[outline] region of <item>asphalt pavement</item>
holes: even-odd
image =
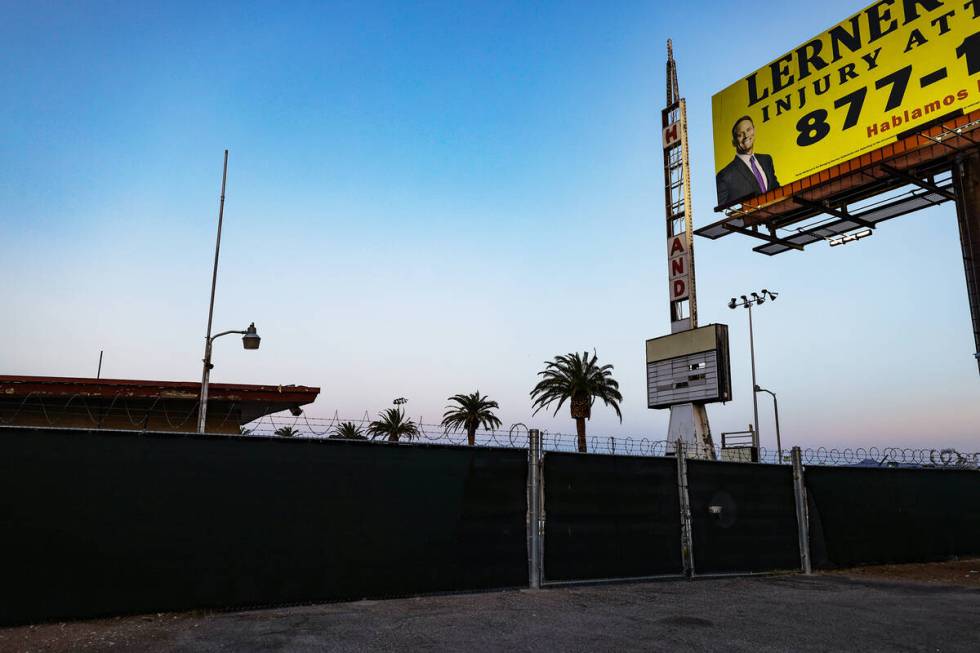
[[[246,652],[285,651],[571,651],[980,651],[980,589],[832,576],[786,575],[624,583],[340,603],[236,612],[166,614],[0,629],[0,651],[141,651],[223,651]]]

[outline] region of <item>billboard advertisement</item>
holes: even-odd
[[[980,105],[980,2],[925,0],[882,0],[873,4],[712,96],[714,152],[718,208],[728,207],[882,147],[926,125]]]

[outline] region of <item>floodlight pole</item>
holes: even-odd
[[[752,314],[752,303],[761,304],[765,302],[767,297],[774,301],[778,294],[763,288],[760,293],[751,292],[751,298],[741,294],[741,303],[734,296],[727,305],[733,310],[740,306],[748,309],[750,340],[750,350],[752,377],[754,422],[753,433],[753,447],[757,455],[759,450],[759,422],[757,394],[760,390],[756,378],[756,372],[754,348],[754,334]],[[778,423],[777,425],[777,443],[778,441]]]
[[[750,349],[752,376],[753,393],[752,391],[754,415],[753,447],[758,454],[760,444],[758,407],[757,398],[758,386],[756,380],[756,371],[754,351],[754,339],[752,315],[752,303],[748,301],[747,305],[749,318],[750,342]]]

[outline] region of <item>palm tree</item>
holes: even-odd
[[[596,398],[601,399],[605,405],[613,407],[621,422],[622,418],[619,403],[623,400],[618,383],[612,376],[613,365],[598,366],[595,351],[591,359],[585,351],[581,356],[576,352],[554,357],[553,361],[545,362],[545,369],[538,373],[542,378],[530,393],[535,409],[533,414],[557,401],[557,405],[554,414],[556,415],[566,400],[570,400],[571,417],[576,421],[578,452],[586,453],[586,429],[585,420],[591,418],[591,408]]]
[[[367,440],[367,439],[363,432],[363,430],[360,426],[348,421],[341,423],[335,427],[334,431],[330,434],[329,439]]]
[[[489,400],[487,396],[481,396],[479,389],[475,393],[466,395],[458,394],[447,399],[451,402],[456,402],[457,406],[447,406],[447,410],[440,425],[450,429],[454,432],[462,428],[466,429],[469,446],[473,446],[475,442],[475,432],[479,426],[492,431],[501,426],[501,422],[491,410],[500,408],[497,402]]]
[[[419,434],[418,427],[413,421],[405,419],[405,415],[402,409],[389,408],[378,414],[380,419],[370,423],[367,430],[372,439],[381,438],[393,442],[398,442],[402,436],[410,440]]]
[[[275,430],[274,433],[275,435],[283,437],[292,437],[297,436],[301,434],[301,432],[291,426],[284,426]]]

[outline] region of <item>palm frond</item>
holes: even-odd
[[[586,351],[581,354],[574,352],[557,356],[551,361],[545,361],[545,367],[537,374],[541,378],[530,392],[534,414],[547,407],[555,406],[555,416],[567,401],[588,401],[590,406],[598,397],[607,406],[612,407],[621,421],[622,417],[619,403],[623,401],[618,382],[612,377],[613,365],[609,364],[599,366],[597,354],[594,349],[591,355]]]
[[[361,426],[351,422],[344,422],[337,425],[328,438],[333,439],[362,440],[367,439]]]
[[[379,438],[394,442],[404,437],[410,440],[419,435],[418,427],[411,419],[406,420],[404,412],[401,408],[389,408],[379,413],[379,420],[373,421],[368,426],[367,432],[373,440]]]
[[[477,391],[471,394],[457,394],[450,397],[446,401],[453,402],[457,405],[447,405],[441,424],[445,428],[454,432],[460,429],[474,429],[481,425],[485,428],[492,431],[501,426],[502,422],[494,413],[494,409],[499,409],[498,403]]]

